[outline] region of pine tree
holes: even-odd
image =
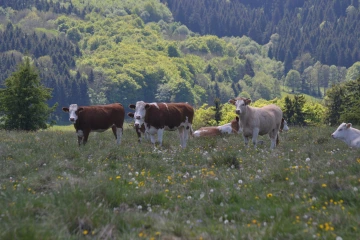
[[[222,117],[221,111],[222,105],[221,107],[221,102],[219,98],[215,98],[214,102],[215,106],[215,119],[218,125],[219,123],[220,122]]]
[[[2,119],[3,120],[4,128],[10,130],[20,130],[33,131],[47,128],[46,123],[50,115],[56,108],[57,104],[50,108],[45,102],[51,98],[51,89],[46,88],[42,85],[36,68],[30,63],[30,59],[26,57],[25,61],[18,65],[18,70],[14,72],[10,77],[5,80],[5,88],[0,90],[0,113],[4,115]]]

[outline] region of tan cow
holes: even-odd
[[[80,107],[76,104],[71,104],[68,108],[63,106],[62,110],[69,113],[69,121],[73,123],[77,133],[78,137],[78,143],[80,146],[81,143],[86,144],[90,131],[103,132],[111,127],[116,139],[118,144],[120,144],[123,131],[123,125],[125,114],[123,106],[119,103],[115,103],[113,104],[104,105],[86,106],[80,106]]]
[[[141,101],[137,101],[136,105],[132,104],[129,105],[129,108],[135,110],[134,116],[135,122],[134,126],[140,128],[143,123],[145,126],[145,130],[150,136],[151,142],[155,145],[155,135],[157,134],[159,145],[162,146],[163,134],[164,130],[170,131],[177,130],[179,131],[180,140],[182,148],[185,148],[189,135],[192,131],[192,123],[194,115],[194,108],[187,103],[148,103]]]
[[[277,106],[273,104],[269,105],[259,108],[249,106],[252,99],[239,97],[234,99],[230,99],[228,102],[236,106],[236,113],[240,118],[240,123],[243,129],[243,135],[246,147],[248,145],[249,137],[252,137],[252,142],[256,148],[258,135],[262,135],[269,134],[271,141],[270,149],[273,149],[278,145],[279,141],[279,137],[278,135],[283,117],[282,110]]]
[[[237,115],[236,118],[229,123],[220,126],[204,127],[203,127],[195,131],[193,134],[194,138],[195,137],[216,136],[224,134],[234,134],[241,133],[242,130],[239,123],[239,118]]]

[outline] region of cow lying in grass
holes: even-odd
[[[276,147],[279,143],[279,137],[278,135],[283,117],[282,110],[277,106],[273,104],[269,105],[259,108],[249,106],[251,99],[239,97],[240,98],[230,99],[228,102],[236,106],[236,114],[239,115],[240,121],[243,131],[243,135],[246,147],[248,145],[249,137],[252,137],[252,142],[256,148],[258,135],[262,135],[269,134],[271,142],[270,148],[272,149]]]
[[[343,141],[350,147],[360,148],[360,130],[353,128],[351,123],[342,123],[337,129],[331,136],[335,139],[338,139]]]
[[[241,133],[242,130],[239,123],[239,117],[235,116],[237,117],[229,123],[220,126],[204,127],[203,127],[195,131],[193,134],[194,137],[201,137],[212,136],[216,136],[224,134],[234,134]]]
[[[125,114],[123,106],[119,103],[115,103],[113,104],[104,105],[86,106],[80,106],[80,107],[76,104],[72,104],[68,107],[63,107],[62,110],[69,113],[69,121],[74,124],[74,127],[78,136],[78,142],[79,146],[82,142],[85,145],[88,139],[89,133],[92,131],[98,132],[102,132],[112,127],[113,134],[114,134],[118,144],[120,144],[123,130],[123,125]]]

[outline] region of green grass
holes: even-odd
[[[331,139],[330,135],[334,128],[326,127],[291,128],[290,132],[282,133],[280,145],[272,152],[268,148],[270,143],[267,137],[260,137],[266,143],[257,149],[244,147],[242,136],[229,136],[189,140],[187,149],[181,150],[177,132],[165,132],[163,148],[155,150],[149,142],[138,144],[135,132],[129,128],[125,129],[122,144],[117,146],[111,131],[90,134],[88,144],[79,148],[73,126],[57,127],[48,130],[31,133],[0,131],[0,239],[335,239],[337,235],[345,239],[355,239],[359,236],[360,206],[359,195],[360,183],[360,150],[348,148],[343,142]]]

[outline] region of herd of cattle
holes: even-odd
[[[258,142],[257,139],[259,135],[269,135],[271,141],[270,148],[273,149],[279,144],[279,132],[289,130],[281,109],[277,106],[272,104],[259,108],[250,106],[251,100],[248,98],[237,97],[239,98],[230,99],[229,103],[235,105],[237,115],[235,119],[224,125],[213,127],[203,127],[193,132],[192,125],[194,117],[194,108],[187,103],[148,103],[139,101],[128,106],[136,112],[128,113],[128,116],[134,119],[134,126],[140,143],[143,136],[150,138],[151,142],[155,146],[156,141],[155,137],[157,134],[157,140],[160,146],[162,145],[164,130],[171,131],[178,130],[180,138],[181,147],[185,148],[189,136],[197,137],[210,136],[215,136],[223,134],[242,134],[247,147],[250,137],[255,148]],[[63,107],[62,110],[69,113],[69,119],[74,125],[78,138],[78,145],[86,144],[90,131],[103,132],[111,127],[118,144],[121,143],[125,113],[124,107],[119,103],[113,103],[115,104],[88,106],[79,106],[76,104],[72,104],[68,107]],[[353,128],[351,123],[342,123],[332,135],[333,138],[343,140],[348,146],[360,148],[360,130]]]

